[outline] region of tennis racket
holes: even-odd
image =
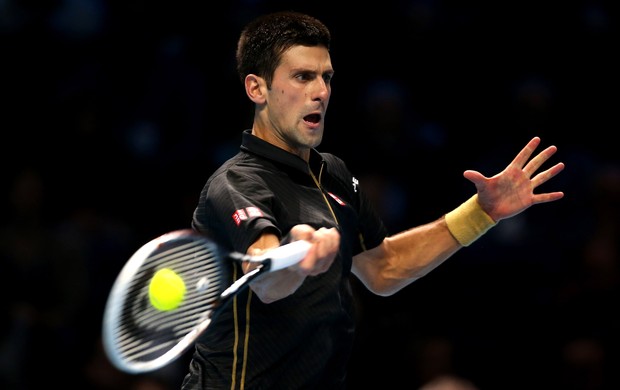
[[[259,256],[226,251],[213,240],[190,229],[183,229],[164,234],[150,241],[137,250],[123,267],[112,287],[106,303],[103,319],[102,340],[105,351],[110,361],[120,370],[131,373],[143,373],[161,368],[182,355],[207,328],[220,309],[255,278],[262,274],[275,271],[297,263],[305,256],[311,244],[303,240],[295,241],[273,249]],[[148,288],[153,275],[162,268],[169,268],[181,277],[186,287],[183,300],[175,309],[168,311],[157,310],[150,302]],[[232,283],[232,261],[242,263],[254,263],[258,266]]]

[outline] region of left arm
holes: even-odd
[[[545,171],[535,174],[538,170],[558,149],[554,146],[550,146],[530,160],[531,156],[540,143],[540,138],[534,137],[503,171],[489,178],[476,171],[468,170],[464,172],[464,177],[474,183],[477,190],[477,194],[449,213],[433,222],[410,229],[385,239],[381,244],[354,257],[352,271],[365,285],[371,291],[380,295],[391,295],[437,267],[461,248],[469,245],[499,221],[521,213],[534,204],[550,202],[560,199],[564,196],[563,192],[554,192],[534,194],[534,189],[560,173],[564,168],[564,163],[558,163]]]
[[[371,291],[376,294],[385,296],[392,295],[409,284],[425,275],[442,263],[462,247],[450,232],[444,217],[429,223],[415,227],[384,239],[381,244],[374,248],[354,256],[353,261],[352,271],[364,284]]]

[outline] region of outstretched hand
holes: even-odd
[[[557,151],[557,146],[549,146],[531,159],[530,158],[541,141],[539,137],[534,137],[518,154],[510,164],[501,172],[489,178],[474,170],[468,170],[463,173],[464,177],[475,184],[478,195],[478,201],[483,210],[496,222],[513,216],[520,213],[535,204],[554,201],[562,198],[565,194],[560,191],[535,194],[534,190],[539,186],[555,176],[563,170],[565,166],[561,161],[543,172],[536,173],[541,166]]]

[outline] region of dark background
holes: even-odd
[[[237,1],[216,3],[81,0],[67,1],[0,1],[0,107],[1,217],[2,295],[5,303],[0,324],[0,387],[13,390],[72,385],[95,389],[177,389],[186,370],[187,358],[149,375],[131,376],[112,369],[100,349],[101,316],[109,288],[126,260],[143,242],[170,230],[188,227],[201,187],[216,167],[237,151],[241,131],[251,125],[252,109],[234,72],[234,49],[242,25],[263,12],[286,9],[309,12],[326,23],[333,33],[332,59],[336,72],[324,140],[319,149],[343,157],[372,196],[392,233],[433,220],[471,196],[476,188],[461,175],[468,168],[490,176],[502,170],[533,135],[542,137],[541,149],[554,143],[560,150],[545,167],[563,160],[566,170],[536,191],[566,191],[564,200],[534,207],[498,226],[422,279],[390,298],[373,297],[354,281],[359,304],[359,338],[351,362],[351,388],[396,388],[408,383],[413,390],[444,373],[467,379],[480,389],[608,389],[620,387],[618,330],[620,169],[616,145],[618,127],[618,20],[611,1],[538,1],[470,2],[421,0],[347,4],[334,2]]]

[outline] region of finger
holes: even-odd
[[[312,241],[313,236],[316,230],[309,225],[301,224],[294,226],[291,230],[291,238],[294,240],[303,240]]]
[[[558,163],[550,168],[544,171],[537,174],[531,181],[534,188],[538,187],[552,178],[561,172],[565,167],[564,163]]]
[[[563,198],[564,194],[563,192],[559,191],[555,192],[552,192],[540,194],[535,194],[533,197],[533,204],[537,204],[551,202]]]
[[[480,182],[482,182],[487,179],[484,175],[477,171],[471,170],[466,170],[463,174],[464,177],[468,180],[477,185]]]
[[[552,145],[548,147],[543,151],[537,155],[527,164],[523,170],[527,177],[531,177],[550,157],[556,153],[557,147]]]
[[[540,137],[533,137],[528,143],[517,155],[510,164],[520,167],[518,168],[523,168],[531,156],[534,151],[540,143]]]
[[[311,274],[313,275],[317,275],[328,270],[331,265],[339,247],[340,237],[339,232],[333,228],[328,229],[326,228],[320,228],[315,234],[315,254],[313,270]]]

